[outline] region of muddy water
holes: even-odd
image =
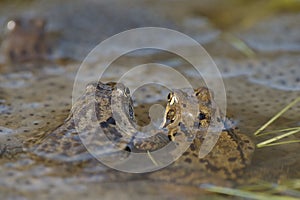
[[[227,114],[234,120],[241,131],[250,136],[257,143],[266,138],[253,138],[252,133],[287,104],[300,95],[300,79],[299,54],[300,50],[299,5],[292,5],[281,3],[261,3],[254,1],[245,5],[235,0],[231,6],[214,1],[203,1],[201,5],[192,1],[183,4],[179,1],[154,2],[150,1],[91,1],[84,3],[79,1],[51,2],[45,1],[22,3],[18,1],[11,3],[3,2],[1,6],[0,22],[4,25],[9,18],[18,15],[24,18],[43,17],[48,21],[47,29],[49,38],[53,39],[53,52],[51,61],[31,66],[21,64],[14,66],[6,63],[4,54],[0,55],[1,70],[0,79],[0,147],[6,151],[0,154],[0,199],[64,199],[69,198],[80,199],[84,198],[91,199],[153,199],[158,197],[168,199],[196,199],[200,196],[221,199],[226,198],[203,192],[199,187],[159,182],[148,180],[142,175],[124,175],[94,163],[88,164],[80,168],[76,167],[70,171],[70,166],[66,165],[46,164],[32,159],[23,153],[24,141],[33,136],[43,136],[61,124],[67,116],[71,107],[73,85],[77,70],[82,60],[93,47],[105,38],[127,29],[146,26],[161,26],[181,31],[189,35],[201,43],[213,58],[223,76],[227,97]],[[299,143],[279,146],[257,149],[251,165],[245,175],[243,184],[265,181],[275,183],[283,180],[300,177]],[[152,62],[159,62],[170,66],[186,75],[190,81],[196,85],[204,82],[196,77],[188,64],[172,54],[156,51],[144,51],[122,57],[113,63],[105,74],[103,80],[108,81],[117,80],[132,66]],[[299,126],[299,117],[300,105],[296,105],[282,116],[270,129]],[[165,93],[158,93],[154,88],[146,93],[143,89],[134,94],[139,104],[146,103],[157,103]],[[91,81],[95,78],[93,72],[80,78],[82,82]],[[95,66],[101,62],[94,58],[87,64],[92,72]],[[241,41],[247,42],[247,47],[240,48]],[[131,79],[133,85],[141,78]],[[112,46],[107,52],[112,52],[117,48]],[[164,74],[154,74],[163,80]],[[5,40],[3,32],[1,41]],[[169,80],[175,84],[177,80]],[[152,74],[150,69],[146,74]],[[174,42],[175,47],[180,45]]]

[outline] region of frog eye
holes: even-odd
[[[169,93],[167,97],[168,102],[170,102],[171,101],[172,93]]]
[[[170,101],[170,105],[173,105],[174,103],[178,103],[178,101],[176,97],[177,96],[173,96]]]
[[[125,93],[125,96],[129,97],[130,96],[130,92],[129,88],[126,87],[125,90],[124,95]]]

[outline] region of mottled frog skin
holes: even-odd
[[[132,101],[130,95],[129,89],[122,84],[117,84],[112,82],[105,84],[100,82],[88,84],[85,94],[78,99],[73,106],[70,116],[65,121],[62,125],[55,130],[40,141],[35,141],[35,143],[41,143],[34,151],[36,154],[49,159],[64,161],[82,161],[92,158],[80,140],[84,140],[86,145],[88,145],[91,151],[99,153],[99,156],[107,156],[113,160],[120,159],[128,156],[129,151],[143,151],[147,150],[152,151],[161,148],[169,142],[167,134],[162,131],[153,130],[152,136],[146,139],[134,138],[138,133],[135,122]],[[27,141],[27,143],[32,143],[32,141]],[[80,132],[80,138],[77,132]],[[111,142],[115,145],[114,147]]]
[[[136,123],[131,99],[129,89],[122,84],[112,82],[105,84],[99,82],[89,84],[86,88],[85,94],[78,99],[74,104],[70,115],[61,126],[40,140],[35,142],[34,153],[43,158],[65,161],[81,161],[90,159],[91,157],[82,144],[78,132],[81,134],[81,139],[88,141],[92,149],[97,152],[97,156],[105,156],[109,159],[115,160],[127,157],[130,152],[138,152],[153,151],[163,147],[170,142],[175,144],[187,138],[193,139],[188,149],[184,152],[182,156],[169,166],[161,170],[148,174],[151,179],[175,182],[181,184],[197,184],[217,179],[224,179],[237,180],[245,168],[250,162],[254,150],[254,146],[250,139],[246,136],[237,132],[237,129],[226,127],[226,120],[222,118],[214,119],[213,114],[219,111],[212,98],[208,89],[204,87],[199,88],[193,91],[179,90],[175,90],[169,94],[164,118],[163,129],[152,130],[151,136],[145,139],[136,137],[138,133],[136,130]],[[207,128],[214,123],[217,125],[222,124],[223,130],[220,135],[215,146],[212,149],[205,157],[199,159],[199,151],[204,139],[210,137],[207,133]],[[111,148],[111,141],[118,147],[117,152]],[[196,114],[196,118],[187,115],[186,113],[191,113]],[[186,130],[189,126],[193,126],[190,132]],[[194,103],[197,99],[196,110],[194,105],[189,105]],[[190,101],[190,97],[195,99]],[[106,138],[110,138],[108,142]]]
[[[18,63],[32,61],[41,60],[45,59],[49,53],[50,49],[47,44],[45,31],[46,21],[40,18],[35,18],[27,20],[26,19],[16,18],[8,21],[7,26],[7,33],[4,39],[3,44],[3,48],[6,55],[7,61],[13,63]]]
[[[247,165],[249,165],[255,147],[251,140],[246,135],[239,133],[237,128],[229,127],[226,125],[231,123],[219,113],[216,115],[216,119],[213,118],[214,114],[220,111],[210,95],[211,93],[206,87],[201,87],[193,91],[198,100],[199,106],[198,120],[196,124],[197,128],[193,132],[194,136],[194,140],[185,153],[176,161],[166,169],[155,172],[150,176],[156,179],[165,180],[182,184],[199,184],[208,182],[213,183],[220,184],[219,179],[239,181]],[[169,93],[165,117],[165,124],[169,129],[169,137],[175,141],[178,136],[183,133],[181,132],[182,127],[181,123],[184,116],[180,116],[182,113],[182,109],[190,109],[189,105],[179,106],[180,102],[179,101],[178,92]],[[222,131],[216,141],[216,143],[208,154],[202,158],[199,158],[199,152],[200,148],[203,144],[204,139],[212,136],[207,134],[207,130],[210,125],[217,126],[222,125]]]

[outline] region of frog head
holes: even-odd
[[[197,123],[197,119],[199,112],[198,100],[195,95],[194,90],[186,88],[188,89],[180,89],[182,90],[177,89],[173,90],[168,96],[168,102],[166,106],[162,128],[168,128],[168,134],[169,138],[173,141],[175,136],[178,132],[178,131],[182,132],[186,135],[191,135],[191,131],[194,129],[194,125]]]

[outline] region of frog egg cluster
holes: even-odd
[[[243,77],[230,78],[232,79],[225,80],[227,94],[228,112],[233,115],[235,119],[240,120],[244,125],[257,128],[261,124],[269,119],[276,114],[287,105],[299,96],[299,92],[284,91],[270,88],[262,85],[249,82],[245,81]],[[285,123],[290,123],[294,121],[295,124],[299,116],[300,108],[300,104],[296,105],[284,114],[281,119],[285,119]],[[259,120],[262,123],[258,123]]]
[[[264,60],[261,62],[260,67],[257,67],[255,73],[251,76],[249,80],[253,82],[261,84],[270,86],[281,90],[300,91],[300,73],[299,60],[300,62],[299,56],[280,56],[275,58]]]
[[[67,84],[64,82],[62,77],[52,77],[39,80],[38,84],[26,79],[26,84],[21,86],[12,88],[10,87],[3,87],[4,92],[6,94],[0,105],[1,110],[0,132],[1,132],[8,137],[13,134],[17,134],[15,136],[23,138],[25,136],[33,136],[36,134],[44,134],[50,130],[52,130],[62,122],[70,112],[72,84]]]

